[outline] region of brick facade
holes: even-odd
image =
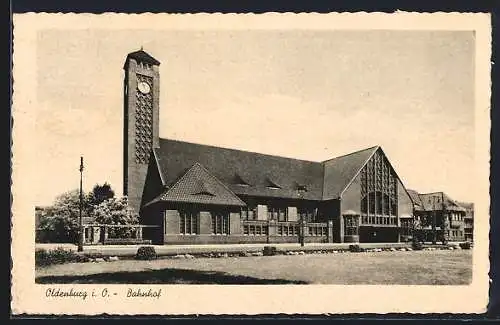
[[[159,84],[159,69],[158,64],[151,64],[151,62],[129,55],[126,60],[124,67],[125,72],[124,83],[124,174],[123,190],[124,194],[128,196],[129,204],[135,213],[139,213],[140,208],[143,204],[142,199],[147,177],[149,160],[154,157],[148,155],[146,160],[138,160],[137,155],[139,140],[138,136],[143,136],[147,138],[147,142],[152,147],[143,149],[150,155],[153,148],[159,146],[159,95],[160,91]],[[139,99],[138,78],[141,76],[145,76],[151,79],[152,86],[150,90],[151,100],[151,104],[146,104]],[[151,122],[151,132],[148,130],[147,134],[142,134],[140,128],[145,125],[142,120],[138,121],[138,113],[144,114],[144,120]],[[141,105],[146,105],[143,113],[141,110]]]
[[[130,207],[139,215],[142,224],[157,226],[146,230],[145,237],[159,244],[198,243],[298,243],[302,233],[306,242],[361,242],[365,241],[400,242],[401,218],[412,218],[414,208],[412,199],[379,146],[368,148],[322,162],[307,161],[189,143],[159,138],[160,63],[142,50],[128,54],[125,64],[124,93],[124,194],[128,196]],[[367,204],[378,210],[367,211]]]

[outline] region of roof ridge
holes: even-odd
[[[317,164],[322,164],[322,161],[318,161],[308,160],[298,158],[269,154],[255,151],[245,150],[233,148],[219,146],[199,143],[186,141],[182,140],[174,139],[163,138],[159,138],[160,141],[171,141],[190,144],[193,145],[215,148],[227,150],[243,152],[252,154],[256,154],[264,156],[278,158],[287,159]]]
[[[434,192],[430,192],[424,193],[416,192],[420,195],[424,195],[437,194],[444,194],[444,192],[442,191],[436,191]]]
[[[376,148],[380,148],[380,145],[377,145],[363,149],[358,150],[353,152],[338,156],[322,161],[323,164],[327,162],[331,161],[335,159],[342,158],[351,155]]]
[[[371,149],[375,149],[365,160],[358,169],[357,171],[351,179],[342,190],[339,195],[339,197],[341,197],[345,191],[351,184],[357,176],[363,169],[370,160],[373,157],[380,147],[379,145],[359,151],[357,153],[364,151],[367,151]],[[390,166],[390,163],[387,158],[387,160]],[[340,157],[342,157],[349,156],[347,155],[343,156]],[[385,157],[385,152],[384,155]]]

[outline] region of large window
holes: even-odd
[[[225,212],[213,212],[212,215],[212,233],[215,234],[221,234],[228,235],[229,233],[229,221],[230,223],[229,213]]]
[[[241,219],[244,220],[256,220],[257,218],[257,207],[254,205],[249,204],[241,209]]]
[[[317,212],[316,208],[312,207],[298,207],[298,212],[299,220],[304,220],[309,223],[311,222],[315,222],[317,218]]]
[[[397,196],[398,180],[384,155],[379,150],[367,163],[360,172],[361,178],[361,213],[369,215],[380,215],[393,216],[397,215]]]
[[[268,219],[270,220],[287,221],[287,210],[288,210],[286,206],[273,205],[269,205],[268,208]]]
[[[344,234],[347,235],[358,235],[358,217],[356,216],[344,216],[344,226],[345,226],[344,230]]]
[[[401,219],[401,235],[409,236],[412,232],[412,227],[413,223],[412,219]]]
[[[180,211],[180,234],[185,234],[187,235],[192,234],[197,234],[198,232],[198,225],[199,213],[198,211],[190,210],[182,210],[184,211]]]

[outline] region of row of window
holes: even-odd
[[[268,226],[262,225],[244,225],[243,228],[243,233],[244,235],[261,236],[266,236],[268,233]]]
[[[409,219],[402,219],[401,222],[401,228],[405,229],[409,229],[412,228],[413,224],[413,220]]]
[[[463,237],[464,234],[463,231],[459,230],[452,230],[447,232],[448,234],[448,236],[455,237]]]
[[[326,227],[316,226],[309,226],[309,235],[312,236],[327,236],[327,229]]]
[[[288,206],[278,206],[269,205],[267,208],[267,220],[275,220],[281,222],[285,222],[289,220],[288,210]],[[316,221],[317,217],[317,209],[308,207],[298,207],[297,210],[297,217],[308,222],[312,222]],[[241,209],[241,220],[257,220],[257,206],[246,206]]]
[[[198,234],[199,230],[198,223],[198,218],[199,214],[198,212],[190,211],[184,211],[180,212],[180,234]]]
[[[373,214],[396,215],[397,213],[397,200],[384,193],[378,191],[368,193],[361,201],[361,212],[367,214]]]
[[[365,224],[370,224],[389,225],[397,225],[397,217],[381,216],[362,216],[362,223]]]
[[[277,220],[282,222],[287,221],[288,217],[288,208],[285,206],[268,206],[268,212],[267,210],[268,216],[268,220]]]
[[[199,226],[198,222],[199,218],[199,212],[193,211],[181,211],[179,218],[179,234],[192,235],[199,234]],[[225,235],[230,235],[230,219],[228,213],[213,213],[211,217],[212,221],[212,234]]]
[[[277,227],[277,235],[282,236],[298,236],[299,234],[299,227],[297,226],[291,226],[281,225]]]
[[[462,221],[464,220],[464,216],[459,214],[452,214],[451,217],[451,221]]]
[[[268,226],[262,225],[243,225],[243,235],[260,236],[267,236],[269,231]],[[276,229],[276,235],[281,236],[299,236],[299,226],[282,225],[278,225]],[[308,226],[307,233],[311,236],[327,236],[327,227],[317,226]]]

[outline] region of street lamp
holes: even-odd
[[[305,233],[305,224],[304,215],[303,211],[301,211],[300,216],[300,222],[299,235],[300,243],[301,247],[304,247]],[[301,199],[303,199],[304,193],[305,195],[306,190],[304,186],[299,186],[297,190],[298,197]]]
[[[80,183],[79,204],[79,235],[78,248],[78,252],[82,252],[83,250],[83,228],[82,211],[83,199],[82,186],[83,172],[84,168],[83,161],[83,157],[81,157],[80,162],[80,169],[79,167],[80,175]]]

